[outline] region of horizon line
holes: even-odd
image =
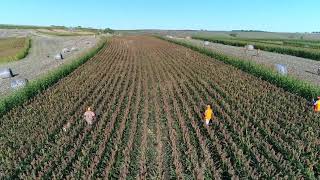
[[[175,29],[167,28],[169,29],[159,28],[150,28],[126,29],[122,29],[110,28],[112,29],[116,31],[194,31],[213,32],[251,32],[278,33],[294,33],[307,34],[305,33],[315,34],[320,31],[310,31],[306,32],[292,31],[291,32],[287,31],[273,31],[263,30],[243,29],[224,30],[220,30],[204,29],[203,28],[197,29],[183,28],[179,29]],[[77,27],[86,28],[97,29],[102,30],[110,27],[99,28],[82,26],[80,25],[75,26],[57,25],[36,25],[16,24],[0,24],[0,28],[1,30],[1,26],[19,26],[23,27],[24,26],[29,27],[27,26],[34,27],[61,27],[72,28]]]

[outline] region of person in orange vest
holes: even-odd
[[[207,107],[204,114],[204,119],[207,126],[211,125],[210,124],[210,122],[213,118],[213,110],[212,110],[210,105],[207,105]]]
[[[86,122],[90,125],[92,125],[94,120],[96,119],[96,116],[94,112],[93,112],[91,107],[88,107],[87,111],[84,113],[84,118]]]
[[[320,112],[320,96],[318,96],[318,100],[313,102],[315,103],[313,104],[314,106],[314,111],[316,112]]]

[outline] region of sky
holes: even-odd
[[[0,8],[0,24],[39,25],[53,25],[78,26],[100,28],[127,29],[191,29],[198,30],[202,29],[209,30],[262,30],[276,32],[307,32],[320,31],[320,0],[73,0],[2,0]]]

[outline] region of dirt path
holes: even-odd
[[[263,51],[261,51],[259,57],[255,56],[253,52],[251,52],[246,55],[242,47],[237,47],[215,43],[211,43],[205,47],[209,49],[232,56],[237,57],[244,59],[248,59],[254,61],[258,63],[267,65],[269,67],[273,67],[277,64],[283,64],[287,65],[288,69],[288,74],[301,80],[307,81],[320,86],[320,77],[317,73],[317,69],[320,65],[320,61],[316,61],[308,59],[292,56]],[[178,38],[177,40],[186,42],[190,42],[196,45],[203,47],[204,42],[200,40]]]
[[[0,97],[10,94],[13,90],[11,89],[10,84],[11,80],[25,78],[29,80],[32,80],[37,78],[51,70],[56,68],[62,64],[69,62],[75,57],[79,55],[83,52],[94,46],[99,39],[92,36],[86,36],[74,37],[76,36],[68,37],[63,37],[44,35],[38,34],[34,32],[31,32],[32,36],[32,46],[29,53],[27,57],[18,61],[8,63],[0,64],[0,68],[11,68],[15,77],[8,79],[0,79]],[[77,49],[79,50],[64,54],[65,59],[61,60],[55,60],[54,57],[57,54],[62,51],[63,48],[67,48],[71,49],[73,47],[79,48]]]

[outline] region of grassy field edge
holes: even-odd
[[[25,46],[24,47],[21,51],[17,53],[15,57],[16,57],[16,60],[18,60],[26,57],[29,53],[29,51],[32,45],[32,40],[29,36],[26,40]]]
[[[227,64],[229,64],[241,70],[271,83],[287,91],[305,98],[309,100],[320,95],[320,87],[298,79],[288,76],[283,76],[279,74],[274,71],[267,68],[262,65],[253,62],[238,58],[233,57],[220,53],[214,52],[205,48],[201,48],[193,44],[165,38],[164,37],[156,36],[158,38],[173,43],[184,46],[191,49],[199,52],[221,61]]]
[[[0,58],[0,63],[4,63],[18,60],[25,58],[29,53],[29,51],[32,45],[32,41],[30,37],[29,37],[25,39],[25,43],[23,48],[18,52],[15,55],[11,56],[4,57]]]
[[[56,36],[92,36],[97,34],[95,33],[86,33],[88,34],[84,33],[85,34],[78,33],[74,32],[76,33],[71,33],[55,32],[51,32],[37,31],[39,33],[47,35]]]
[[[308,50],[308,49],[296,47],[288,47],[288,46],[265,44],[257,42],[241,40],[231,39],[223,39],[211,37],[193,36],[191,37],[194,39],[208,41],[215,43],[240,47],[244,47],[245,45],[252,44],[256,47],[254,48],[260,49],[265,51],[274,52],[282,54],[292,55],[293,56],[311,59],[313,60],[320,61],[320,51],[313,49]]]
[[[14,92],[10,95],[1,99],[0,100],[0,117],[1,117],[13,108],[17,106],[21,105],[28,100],[32,98],[44,90],[48,88],[53,85],[61,79],[67,76],[76,69],[83,64],[89,60],[94,56],[109,42],[107,38],[102,38],[98,43],[98,44],[93,47],[82,56],[77,58],[70,63],[63,65],[43,76],[37,79],[32,81],[25,87]]]

